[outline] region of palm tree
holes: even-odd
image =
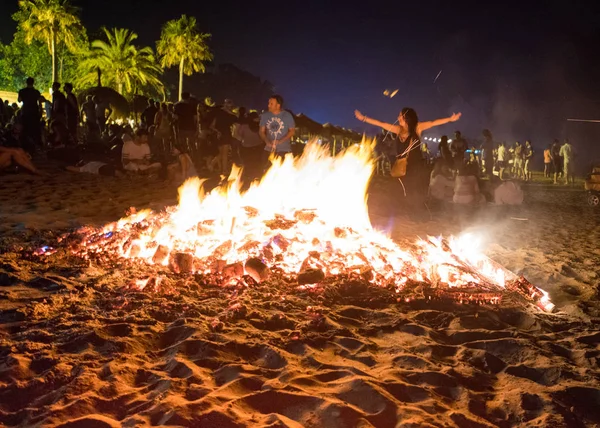
[[[137,34],[127,29],[114,29],[110,30],[103,28],[107,41],[101,40],[94,40],[91,44],[91,48],[86,57],[79,65],[79,70],[82,75],[78,81],[80,86],[91,86],[99,79],[98,75],[100,70],[106,86],[110,86],[117,90],[121,95],[131,95],[139,90],[146,89],[154,90],[164,95],[164,87],[159,77],[163,72],[156,60],[153,50],[149,47],[138,48],[132,43],[138,38]]]
[[[76,52],[78,39],[84,34],[84,28],[76,14],[78,10],[70,4],[68,0],[19,0],[19,11],[12,16],[19,24],[20,28],[24,31],[26,43],[30,44],[34,39],[47,43],[49,51],[52,57],[52,81],[56,81],[57,71],[57,45],[63,42],[71,52]]]
[[[183,84],[183,74],[190,75],[196,72],[205,72],[205,67],[202,61],[208,61],[212,60],[212,55],[206,42],[211,35],[199,32],[195,18],[182,15],[181,19],[168,21],[163,27],[160,39],[157,44],[157,51],[161,58],[161,65],[166,68],[179,65],[179,99],[181,99]]]

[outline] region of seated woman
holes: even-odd
[[[510,180],[500,182],[493,192],[494,200],[495,205],[522,205],[524,198],[524,194],[518,182]]]
[[[43,175],[33,164],[30,157],[25,151],[20,148],[16,148],[0,146],[0,171],[4,170],[12,166],[19,166],[24,168],[34,174],[39,175]]]
[[[439,201],[451,201],[454,193],[454,180],[452,177],[452,172],[444,159],[438,158],[435,163],[430,177],[429,192],[432,198]]]
[[[167,167],[168,175],[169,179],[179,182],[183,182],[189,178],[194,177],[198,175],[192,160],[190,156],[184,149],[180,150],[176,147],[174,147],[172,153],[177,158],[177,162],[170,163]]]
[[[148,143],[149,135],[147,131],[143,129],[137,129],[135,140],[133,139],[127,134],[123,134],[122,162],[124,170],[144,174],[149,174],[157,171],[163,168],[159,162],[151,163],[151,151]]]
[[[457,204],[480,204],[485,202],[485,197],[481,194],[478,179],[478,168],[476,163],[470,163],[460,167],[458,171],[458,175],[455,180],[453,202]]]

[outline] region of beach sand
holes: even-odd
[[[376,179],[370,189],[369,206],[373,225],[388,231],[399,244],[415,242],[416,236],[474,234],[482,239],[485,254],[549,293],[557,309],[552,315],[508,301],[498,306],[466,306],[427,302],[400,303],[383,291],[331,285],[322,292],[301,292],[276,282],[240,290],[197,283],[193,277],[168,276],[156,289],[147,286],[142,292],[131,286],[141,267],[122,265],[117,270],[77,260],[27,257],[29,248],[51,244],[59,233],[85,225],[101,225],[122,217],[129,207],[160,209],[176,203],[176,186],[155,179],[107,178],[51,170],[50,178],[18,174],[1,176],[0,202],[0,426],[127,427],[154,425],[208,427],[381,427],[592,426],[600,424],[600,306],[598,302],[600,266],[600,213],[586,207],[583,189],[537,184],[526,186],[526,203],[519,208],[487,207],[478,213],[434,212],[431,220],[416,223],[396,214],[392,198],[398,187],[390,180]]]

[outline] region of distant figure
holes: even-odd
[[[237,117],[233,113],[233,104],[230,99],[226,99],[222,108],[215,111],[214,114],[214,118],[211,125],[211,129],[215,132],[219,151],[218,160],[218,166],[221,175],[228,176],[230,168],[229,156],[231,152],[234,138],[232,134],[234,125],[237,121]]]
[[[177,119],[177,136],[180,149],[181,148],[186,147],[188,148],[195,144],[198,126],[197,125],[197,109],[190,97],[189,92],[182,92],[182,100],[175,104],[174,113]]]
[[[292,114],[287,111],[283,110],[283,98],[279,95],[274,95],[269,98],[268,105],[268,112],[261,114],[259,135],[265,144],[263,157],[266,165],[269,157],[272,153],[279,157],[284,157],[286,153],[291,153],[291,140],[295,132],[295,122]]]
[[[96,118],[99,130],[101,134],[104,134],[106,130],[106,126],[107,122],[111,115],[112,115],[113,111],[109,103],[104,101],[100,97],[96,95],[93,99],[95,103]]]
[[[88,134],[98,134],[99,130],[96,114],[96,105],[91,95],[88,95],[85,102],[81,105],[81,119],[85,118],[85,124]]]
[[[60,91],[61,84],[55,81],[52,85],[52,108],[50,120],[66,124],[66,108],[67,108],[65,95]]]
[[[77,130],[80,119],[79,112],[79,105],[76,97],[73,93],[73,87],[71,83],[66,83],[64,87],[66,94],[66,110],[67,128],[72,140],[75,145],[78,141],[77,134]]]
[[[154,118],[155,132],[155,137],[163,142],[169,142],[171,138],[172,130],[170,115],[167,104],[166,103],[162,103]]]
[[[560,150],[560,155],[563,160],[563,169],[565,180],[565,185],[571,184],[574,185],[574,153],[573,148],[568,139],[566,139],[564,144]]]
[[[23,103],[21,109],[21,121],[23,125],[23,146],[25,150],[32,154],[34,150],[35,146],[41,146],[42,141],[40,121],[42,116],[42,97],[40,92],[34,88],[34,78],[28,77],[26,81],[26,88],[21,89],[18,94],[18,101]]]
[[[551,150],[552,145],[550,143],[543,152],[544,156],[544,177],[549,179],[550,175],[550,169],[552,161]]]
[[[439,153],[442,160],[445,166],[451,169],[453,164],[452,161],[452,154],[449,147],[448,138],[446,135],[442,135],[438,148]]]
[[[5,100],[4,102],[4,106],[6,117],[6,123],[10,123],[12,120],[14,116],[15,112],[8,100]]]
[[[507,165],[506,161],[507,157],[507,152],[504,141],[499,144],[497,158],[499,173],[499,178],[504,181],[504,171]]]
[[[465,154],[468,148],[467,142],[462,136],[461,131],[455,131],[454,139],[452,141],[450,147],[453,156],[454,164],[453,168],[457,171],[463,166],[465,158]]]
[[[142,125],[147,129],[155,123],[155,118],[158,111],[156,107],[153,99],[149,99],[148,104],[141,116],[142,121]]]
[[[482,157],[484,162],[485,170],[485,174],[490,180],[493,178],[494,162],[493,152],[494,150],[494,144],[492,135],[490,130],[484,129],[482,133],[484,141],[481,147],[483,152]]]
[[[552,145],[551,149],[551,153],[554,169],[554,184],[558,184],[558,178],[562,178],[563,174],[563,162],[560,153],[561,149],[559,141],[555,139]]]
[[[515,177],[520,178],[524,178],[524,172],[523,151],[523,147],[519,141],[515,143],[514,153],[513,172]]]
[[[524,150],[523,148],[524,168],[524,177],[525,181],[531,181],[532,178],[531,163],[534,152],[530,141],[526,139]]]
[[[251,112],[238,129],[238,136],[241,142],[240,152],[243,164],[243,172],[244,184],[247,185],[254,180],[260,178],[261,172],[262,158],[264,150],[264,144],[259,134],[260,126],[260,118],[257,112]]]

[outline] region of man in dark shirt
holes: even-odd
[[[40,146],[42,141],[41,138],[41,128],[40,123],[42,108],[41,101],[42,97],[39,91],[34,88],[34,78],[28,77],[26,81],[27,86],[19,91],[18,96],[18,101],[23,103],[21,109],[21,121],[23,125],[23,146],[25,150],[32,154],[36,146]]]
[[[455,136],[451,144],[450,148],[453,156],[454,162],[454,169],[458,171],[464,163],[465,154],[468,147],[467,141],[461,135],[460,131],[456,131]]]
[[[155,123],[155,117],[158,110],[156,107],[153,99],[149,99],[148,104],[141,116],[142,121],[142,125],[147,129]]]
[[[227,176],[231,167],[229,159],[233,141],[232,130],[233,125],[237,122],[237,118],[233,113],[233,101],[226,99],[222,108],[215,111],[215,115],[211,127],[216,133],[219,150],[219,156],[218,156],[221,175]]]
[[[62,123],[66,123],[66,98],[64,94],[60,90],[60,83],[54,82],[52,86],[52,110],[51,121],[58,121]]]
[[[177,118],[177,127],[178,139],[180,147],[189,148],[193,147],[195,143],[197,131],[197,113],[196,108],[190,99],[190,94],[185,91],[182,95],[182,100],[175,105],[174,112]]]
[[[73,93],[73,87],[71,83],[66,83],[64,87],[66,94],[66,112],[67,128],[72,140],[72,143],[76,144],[78,142],[77,135],[77,129],[79,121],[79,107],[78,102],[76,97]]]
[[[85,117],[85,124],[88,134],[88,138],[90,134],[91,135],[95,135],[99,133],[99,129],[97,121],[96,112],[96,106],[92,96],[88,95],[85,102],[81,105],[81,118]]]

